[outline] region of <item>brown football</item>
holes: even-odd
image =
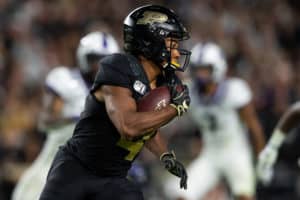
[[[167,86],[161,86],[154,89],[149,92],[144,96],[137,102],[137,110],[140,112],[144,112],[148,111],[159,110],[166,106],[170,104],[170,94],[169,90]]]

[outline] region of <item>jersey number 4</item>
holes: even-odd
[[[124,159],[130,161],[134,160],[137,155],[141,150],[144,145],[145,141],[149,140],[156,132],[156,131],[149,134],[147,134],[140,139],[136,141],[130,141],[123,138],[119,138],[121,139],[117,142],[117,146],[121,147],[129,152],[125,157]]]

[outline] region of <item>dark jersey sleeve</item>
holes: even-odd
[[[124,54],[112,54],[114,55],[107,56],[101,60],[99,65],[99,69],[96,76],[91,90],[92,92],[98,89],[100,86],[105,85],[110,85],[123,87],[130,88],[132,84],[131,81],[132,76],[133,76],[127,56]]]

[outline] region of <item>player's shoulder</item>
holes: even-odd
[[[47,86],[59,85],[66,82],[67,80],[71,79],[72,76],[71,69],[65,66],[58,66],[49,71],[49,72],[46,77],[46,79],[45,81]]]
[[[58,66],[49,71],[49,73],[47,75],[46,80],[48,79],[57,78],[69,76],[70,72],[70,69],[68,67],[64,66]]]
[[[133,78],[135,77],[135,74],[131,63],[136,64],[138,63],[137,59],[133,56],[128,54],[118,53],[114,54],[112,54],[107,56],[102,59],[101,58],[99,69],[92,87],[92,91],[94,91],[102,85],[111,85],[124,87],[129,88]],[[134,58],[136,62],[131,62]]]
[[[225,82],[227,90],[226,98],[226,102],[234,107],[241,107],[245,105],[251,101],[252,97],[252,93],[250,88],[248,84],[245,80],[238,78],[234,78],[236,77],[232,78],[228,78]]]
[[[130,55],[122,53],[116,53],[104,57],[100,62],[102,68],[105,69],[115,70],[121,72],[125,73],[129,73],[130,72],[130,68],[129,66],[130,64],[129,60]]]
[[[118,63],[122,61],[127,61],[129,55],[124,53],[116,53],[108,55],[103,58],[102,58],[100,62],[102,63],[109,64],[114,64]]]
[[[73,89],[77,89],[74,87],[79,87],[80,84],[79,84],[77,80],[80,75],[79,70],[78,72],[74,69],[64,66],[60,66],[53,68],[47,75],[45,82],[46,90],[56,94],[57,95],[62,97],[66,95],[65,93],[68,93],[73,91]]]
[[[234,77],[230,78],[229,77],[226,81],[227,86],[230,90],[231,91],[236,93],[237,92],[242,92],[246,90],[249,90],[249,86],[247,82],[244,80],[240,78]]]

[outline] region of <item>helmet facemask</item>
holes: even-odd
[[[164,59],[164,61],[162,65],[163,69],[185,71],[185,70],[189,64],[189,60],[190,58],[191,52],[187,50],[180,47],[180,41],[176,39],[170,37],[169,42],[170,40],[169,45],[165,45],[165,48],[163,52],[162,50],[162,56]],[[172,56],[172,52],[173,52],[176,51],[179,53],[179,57]]]

